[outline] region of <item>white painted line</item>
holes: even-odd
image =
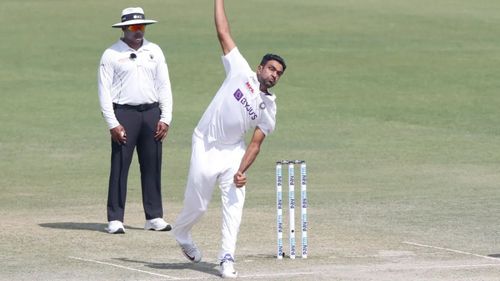
[[[423,270],[427,270],[438,269],[436,270],[445,269],[464,269],[473,268],[496,267],[500,267],[500,263],[492,263],[494,264],[488,263],[490,264],[472,264],[450,265],[423,265],[419,266],[407,265],[384,265],[366,266],[362,266],[362,268],[357,270],[371,272],[375,272],[396,271],[402,271]],[[353,266],[354,269],[357,266]]]
[[[178,278],[166,275],[156,273],[128,267],[111,263],[107,262],[97,261],[98,260],[87,259],[76,257],[69,256],[70,259],[73,259],[82,261],[95,263],[105,265],[116,267],[133,271],[144,273],[156,276],[167,278],[171,280],[180,280],[180,278]]]
[[[422,266],[414,267],[414,269],[451,269],[455,268],[459,269],[468,268],[472,268],[491,267],[496,267],[500,266],[500,263],[496,263],[492,264],[481,264],[461,265],[448,265]]]
[[[261,278],[280,277],[287,277],[305,275],[309,275],[316,274],[313,272],[292,272],[290,273],[281,273],[263,274],[243,275],[239,275],[238,278]]]
[[[406,244],[421,247],[430,248],[440,250],[457,253],[467,255],[478,257],[491,260],[494,260],[500,263],[500,261],[498,258],[486,256],[468,252],[458,250],[447,248],[429,245],[422,244],[413,242],[404,241],[403,244]]]
[[[107,262],[100,261],[89,259],[82,258],[78,257],[69,256],[68,258],[77,260],[111,266],[133,271],[139,272],[147,274],[161,277],[166,278],[169,280],[204,280],[213,278],[213,276],[207,277],[196,277],[188,278],[190,277],[184,278],[170,276],[142,270],[124,266]],[[275,273],[265,274],[243,275],[239,275],[238,278],[262,278],[281,277],[294,276],[305,275],[309,275],[316,274],[313,272],[293,272],[291,273]]]

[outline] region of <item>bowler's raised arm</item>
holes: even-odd
[[[225,55],[228,53],[236,46],[232,38],[228,21],[225,13],[224,4],[224,0],[214,0],[214,16],[216,29],[218,38],[222,48],[223,54]]]

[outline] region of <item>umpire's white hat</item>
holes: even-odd
[[[112,27],[120,27],[132,25],[144,25],[153,24],[157,22],[157,21],[149,19],[146,19],[144,13],[143,9],[140,7],[128,7],[130,8],[126,8],[122,11],[121,18],[121,22],[112,25]]]

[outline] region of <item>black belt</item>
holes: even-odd
[[[155,108],[157,108],[159,105],[158,101],[154,103],[148,104],[133,105],[123,104],[124,105],[120,104],[113,103],[113,108],[116,109],[124,109],[135,110],[140,112],[149,110]]]

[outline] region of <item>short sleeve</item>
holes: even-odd
[[[234,76],[241,72],[246,72],[250,70],[251,72],[251,69],[248,63],[244,57],[242,56],[237,47],[235,47],[228,53],[224,56],[222,56],[222,60],[226,74],[226,76]]]
[[[270,134],[275,130],[276,120],[276,103],[272,100],[264,100],[260,107],[264,107],[264,109],[261,108],[261,117],[259,122],[257,125],[264,133],[266,136]]]

